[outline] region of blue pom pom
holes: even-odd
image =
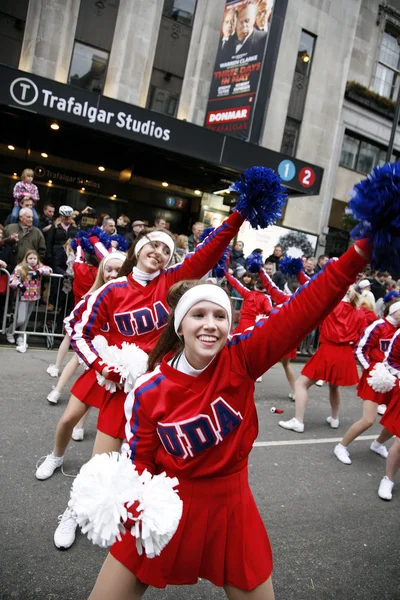
[[[261,255],[258,253],[253,252],[246,258],[247,268],[251,273],[258,273],[262,267],[263,263]]]
[[[104,245],[107,250],[111,247],[111,236],[106,233],[99,227],[94,227],[87,231],[88,237],[96,236],[100,242]]]
[[[396,290],[390,290],[383,298],[383,300],[385,304],[392,301],[392,300],[400,298],[400,293],[395,291]]]
[[[213,270],[213,275],[217,278],[219,279],[225,276],[225,270],[223,266],[219,265],[217,265]]]
[[[278,268],[284,275],[289,276],[295,276],[303,270],[303,262],[301,258],[283,257],[279,262]]]
[[[287,198],[286,189],[282,184],[280,177],[271,169],[263,167],[253,167],[245,170],[244,174],[229,188],[239,194],[236,208],[249,222],[253,228],[265,228],[274,223],[282,217],[282,210]]]
[[[124,237],[123,236],[119,234],[114,234],[116,235],[111,236],[111,241],[117,241],[118,245],[118,250],[122,252],[126,252],[128,249],[128,244]]]
[[[376,167],[370,175],[355,186],[353,198],[349,201],[349,206],[355,219],[360,221],[352,231],[351,236],[355,239],[369,238],[373,244],[371,264],[374,268],[399,271],[400,267],[400,163],[397,162]]]
[[[213,227],[209,227],[205,229],[204,230],[200,236],[199,240],[201,241],[199,242],[203,242],[206,237],[215,230],[214,229]]]

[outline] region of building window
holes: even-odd
[[[316,41],[316,37],[307,32],[302,29],[301,36],[298,51],[297,61],[296,62],[295,72],[300,73],[306,76],[310,74],[315,42]]]
[[[193,23],[196,5],[196,0],[165,0],[163,10],[163,15],[176,21],[184,24],[191,27]]]
[[[281,151],[283,153],[290,156],[295,156],[300,131],[300,127],[301,123],[289,117],[286,118],[285,128],[282,140]]]
[[[98,93],[102,93],[104,87],[105,79],[109,57],[109,53],[105,51],[77,42],[75,43],[68,82],[72,85],[91,91]]]
[[[177,110],[179,95],[172,92],[168,90],[164,89],[151,85],[150,87],[147,107],[152,110],[171,116],[175,116]]]
[[[350,132],[346,132],[344,136],[339,165],[346,168],[362,173],[367,174],[371,172],[374,167],[382,165],[386,162],[386,148],[373,143],[372,141],[360,138]],[[393,154],[390,161],[397,161],[399,157],[395,154]]]
[[[399,35],[385,30],[380,48],[378,64],[373,89],[380,95],[392,99],[396,99],[398,94],[400,69],[400,46],[398,42]]]

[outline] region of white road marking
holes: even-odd
[[[340,442],[344,438],[340,437],[340,438],[301,439],[290,440],[270,441],[256,441],[253,445],[253,447],[260,447],[283,446],[300,445],[315,444],[332,443],[336,443]],[[355,441],[373,440],[377,438],[377,435],[367,435],[358,437]]]

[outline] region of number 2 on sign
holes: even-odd
[[[310,187],[314,184],[316,177],[315,173],[313,169],[309,167],[305,167],[300,171],[299,176],[299,180],[301,185],[306,188]]]

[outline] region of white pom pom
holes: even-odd
[[[96,336],[93,340],[93,344],[101,359],[109,366],[114,367],[115,372],[120,374],[121,378],[121,382],[124,386],[124,392],[129,393],[134,387],[136,379],[141,375],[147,371],[148,355],[136,345],[123,342],[121,348],[114,346],[108,346],[106,339],[102,336]],[[106,379],[101,375],[97,374],[98,383],[113,393],[116,391],[117,387],[116,383]]]
[[[139,500],[140,504],[138,508],[139,516],[131,530],[131,534],[135,536],[138,553],[142,554],[143,547],[148,558],[152,558],[159,555],[163,549],[169,542],[177,530],[183,512],[183,502],[173,488],[179,484],[177,478],[171,478],[166,476],[165,472],[153,477],[145,470],[140,477],[143,485],[139,492]]]
[[[138,490],[142,485],[135,467],[127,456],[114,452],[110,454],[102,454],[94,456],[91,460],[82,467],[72,486],[69,507],[75,512],[77,521],[82,530],[94,544],[107,547],[113,544],[125,530],[123,524],[130,515],[124,504],[138,500]]]
[[[78,525],[93,543],[102,547],[111,546],[126,531],[123,524],[129,518],[135,521],[130,533],[136,538],[137,551],[142,555],[143,547],[148,558],[158,556],[176,532],[182,514],[183,504],[174,488],[179,483],[176,478],[167,477],[165,473],[153,476],[146,471],[139,476],[128,455],[114,453],[97,455],[82,467],[72,486],[69,507],[74,511]],[[137,511],[133,516],[127,508],[135,502],[139,502]]]
[[[370,375],[367,379],[368,384],[370,385],[375,392],[386,393],[392,390],[396,382],[396,378],[388,371],[383,363],[377,363],[370,373]]]

